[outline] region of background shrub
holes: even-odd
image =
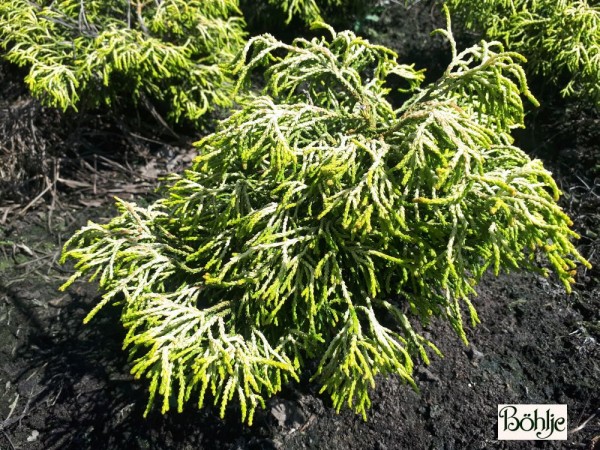
[[[600,3],[596,0],[448,0],[448,4],[468,28],[482,32],[488,39],[498,39],[504,42],[510,50],[518,51],[527,57],[530,68],[560,86],[561,92],[564,96],[576,95],[584,99],[588,98],[598,106],[600,99]]]
[[[8,0],[0,3],[0,36],[7,60],[29,69],[25,80],[33,94],[47,104],[61,109],[76,108],[81,103],[115,102],[150,99],[161,104],[174,122],[182,118],[195,120],[215,107],[232,105],[232,84],[230,75],[225,67],[245,43],[244,23],[239,13],[237,0],[169,0],[142,2],[111,0],[66,0],[50,1]]]

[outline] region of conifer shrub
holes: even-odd
[[[62,289],[81,277],[97,280],[105,293],[84,321],[88,322],[105,304],[119,304],[134,376],[148,380],[150,392],[147,413],[156,402],[164,412],[175,406],[180,412],[189,401],[202,407],[208,394],[223,416],[230,401],[239,404],[242,420],[251,423],[255,409],[290,380],[297,380],[309,361],[317,361],[312,380],[331,396],[335,410],[347,405],[365,418],[376,376],[395,374],[411,385],[415,357],[427,362],[439,349],[412,326],[439,316],[448,320],[465,343],[464,314],[474,324],[479,320],[471,300],[485,271],[529,270],[555,274],[569,292],[578,262],[588,265],[572,244],[571,221],[556,203],[561,192],[543,165],[512,145],[511,130],[523,126],[523,96],[535,102],[528,90],[519,54],[504,51],[500,42],[484,42],[458,53],[449,27],[441,31],[449,40],[453,58],[441,80],[422,87],[423,72],[397,62],[393,50],[372,44],[348,31],[331,34],[331,38],[296,39],[290,46],[266,34],[249,40],[237,71],[241,90],[255,69],[266,64],[264,94],[250,97],[211,134],[197,143],[199,153],[192,167],[181,175],[173,174],[162,198],[145,208],[117,199],[119,215],[104,225],[89,222],[65,244],[62,261],[75,260],[75,272]],[[391,78],[402,81],[408,99],[396,110],[389,101],[395,95],[387,86]]]
[[[590,100],[600,105],[600,2],[596,0],[455,0],[446,0],[455,15],[459,16],[467,27],[484,33],[488,39],[499,39],[507,45],[508,49],[519,52],[526,56],[531,69],[559,86],[563,96],[576,96]]]
[[[0,37],[5,59],[29,69],[25,80],[32,93],[46,104],[63,110],[74,108],[82,101],[93,104],[100,102],[110,103],[120,99],[135,100],[145,97],[164,105],[173,122],[183,118],[195,120],[214,107],[232,105],[232,78],[226,66],[245,44],[244,22],[239,13],[237,0],[167,0],[142,2],[107,0],[8,0],[0,3]]]

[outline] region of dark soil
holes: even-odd
[[[591,270],[580,270],[571,296],[554,280],[526,274],[506,274],[499,277],[488,276],[479,287],[475,302],[482,324],[468,331],[470,346],[465,347],[449,326],[441,321],[433,322],[425,332],[441,347],[445,358],[434,358],[430,366],[420,365],[416,370],[419,394],[394,377],[380,379],[372,396],[373,406],[366,422],[347,410],[336,414],[326,396],[318,395],[318,387],[305,380],[299,385],[290,385],[258,412],[253,427],[241,425],[233,406],[222,421],[210,407],[165,415],[153,411],[145,420],[146,384],[129,376],[127,357],[120,347],[124,335],[116,308],[104,308],[88,326],[81,320],[100,298],[94,284],[77,283],[66,294],[56,290],[69,275],[69,269],[56,263],[62,242],[88,220],[105,221],[114,214],[109,197],[147,199],[161,171],[180,170],[189,160],[190,148],[159,146],[130,164],[121,160],[62,183],[18,216],[14,197],[0,196],[0,449],[174,449],[402,449],[573,448],[593,450],[600,448],[600,206],[598,112],[570,103],[549,101],[545,112],[530,116],[530,131],[520,136],[520,143],[547,163],[566,192],[562,201],[581,236],[580,249],[595,267]],[[568,404],[570,440],[549,442],[514,442],[497,440],[497,405],[503,403]],[[423,61],[426,38],[438,18],[423,1],[419,8],[406,11],[399,7],[383,10],[377,36],[407,58],[419,56]],[[438,70],[441,60],[436,55],[428,64],[432,72]],[[2,99],[2,103],[23,101],[23,96]],[[433,54],[442,54],[438,44]]]

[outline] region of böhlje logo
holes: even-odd
[[[567,440],[567,404],[503,404],[498,406],[498,440]]]

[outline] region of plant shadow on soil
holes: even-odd
[[[106,307],[86,326],[81,321],[99,299],[95,285],[78,282],[64,294],[56,290],[66,275],[53,261],[63,241],[89,218],[111,217],[113,210],[72,208],[63,218],[57,210],[54,221],[64,220],[59,231],[47,231],[44,208],[33,209],[7,226],[0,225],[0,251],[4,242],[24,244],[36,254],[41,247],[53,257],[38,264],[13,245],[12,255],[0,253],[0,450],[107,449],[352,449],[488,449],[570,448],[596,450],[600,447],[600,248],[600,197],[593,191],[596,172],[590,172],[600,155],[596,137],[598,118],[583,123],[576,109],[565,115],[566,104],[551,105],[552,114],[539,114],[534,133],[521,138],[543,158],[546,148],[561,147],[548,161],[566,193],[563,205],[573,219],[582,238],[580,244],[595,267],[590,271],[580,270],[574,294],[568,295],[553,281],[529,274],[487,276],[478,288],[479,295],[474,301],[482,324],[466,331],[471,345],[466,347],[443,320],[434,321],[424,332],[443,350],[444,358],[433,357],[430,367],[418,363],[414,374],[421,392],[414,392],[396,377],[380,378],[372,394],[373,405],[366,422],[346,409],[336,415],[329,400],[305,376],[300,384],[285,386],[283,392],[269,401],[265,410],[258,410],[252,428],[239,424],[239,411],[230,406],[223,421],[218,417],[218,409],[210,406],[197,410],[192,403],[183,413],[153,411],[143,419],[147,396],[147,380],[133,380],[122,342],[124,335],[116,307]],[[569,430],[575,430],[565,442],[509,442],[496,440],[497,405],[503,403],[567,403],[569,410]],[[429,30],[438,27],[429,5],[404,13],[402,9],[389,10],[375,30],[385,44],[397,49],[406,62],[425,55]],[[561,141],[539,142],[561,117],[562,125]],[[434,49],[433,73],[439,70],[442,53],[448,55],[439,44]]]
[[[128,373],[126,355],[120,347],[125,333],[120,325],[117,308],[111,306],[97,316],[91,326],[83,325],[82,321],[95,298],[92,290],[71,296],[68,304],[60,309],[54,318],[51,336],[46,332],[48,323],[32,331],[27,341],[17,353],[16,358],[27,362],[16,381],[21,391],[26,391],[24,384],[36,384],[32,391],[43,393],[36,400],[47,413],[44,422],[39,424],[35,421],[30,425],[39,432],[39,439],[24,448],[52,449],[75,448],[197,448],[198,444],[228,440],[231,435],[243,436],[244,428],[235,421],[221,421],[209,409],[162,416],[156,412],[151,413],[147,419],[143,418],[145,393],[141,383],[134,382]],[[29,311],[17,294],[12,297],[27,317],[35,317],[35,311]],[[184,447],[177,445],[186,442]]]

